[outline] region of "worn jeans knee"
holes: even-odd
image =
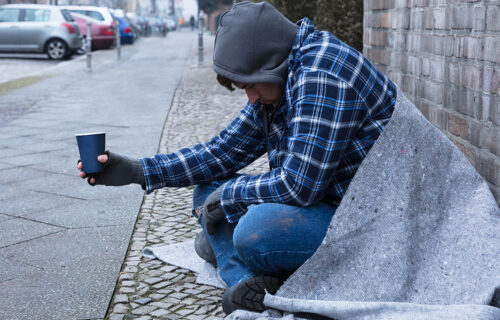
[[[232,241],[235,224],[231,224],[226,221],[221,221],[218,226],[217,231],[214,235],[206,233],[207,240],[212,248],[216,258],[220,276],[229,287],[247,279],[254,277],[255,275],[240,259],[233,245]],[[213,181],[213,182],[196,186],[193,192],[193,215],[196,216],[201,227],[206,230],[200,215],[201,209],[206,198],[221,185],[226,181]]]
[[[333,207],[321,203],[305,208],[273,203],[262,204],[249,206],[247,212],[239,221],[234,231],[233,240],[236,251],[247,266],[255,273],[280,276],[292,273],[301,265],[316,251],[324,237],[331,219],[335,211]]]

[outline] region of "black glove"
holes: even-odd
[[[104,151],[108,156],[108,160],[104,165],[104,171],[99,173],[90,174],[88,175],[89,179],[86,181],[91,185],[121,186],[134,183],[140,184],[141,186],[145,186],[145,180],[142,165],[139,159],[135,159],[109,152],[110,151]],[[95,177],[95,184],[90,183],[90,177]]]
[[[216,226],[218,222],[225,219],[225,215],[221,207],[220,200],[222,192],[223,186],[221,186],[218,188],[207,197],[203,205],[203,210],[202,214],[203,220],[206,230],[210,234],[214,234],[216,230]]]

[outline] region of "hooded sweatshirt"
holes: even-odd
[[[215,40],[213,70],[218,74],[230,80],[244,84],[267,83],[273,83],[285,86],[288,66],[287,59],[292,47],[298,29],[297,25],[293,23],[267,2],[256,3],[248,2],[237,3],[231,10],[225,12],[221,17]]]

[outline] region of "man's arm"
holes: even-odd
[[[204,183],[223,178],[239,170],[255,160],[265,152],[262,133],[259,127],[254,123],[253,105],[247,104],[237,117],[217,136],[206,143],[196,145],[190,148],[185,148],[169,154],[158,154],[151,158],[142,158],[141,162],[144,170],[146,185],[146,192],[149,193],[156,189],[164,187],[178,187]]]
[[[237,221],[249,205],[267,202],[272,203],[280,203],[301,206],[308,206],[322,199],[333,178],[344,151],[349,145],[357,131],[367,116],[367,109],[364,102],[348,84],[325,72],[315,72],[309,71],[300,75],[296,81],[297,85],[293,90],[292,115],[289,125],[290,136],[286,137],[286,142],[279,154],[281,166],[267,173],[256,176],[244,176],[227,183],[222,190],[221,206],[229,222]]]

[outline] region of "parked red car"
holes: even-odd
[[[108,24],[81,14],[71,12],[71,14],[78,25],[83,36],[86,37],[87,33],[87,21],[91,21],[91,34],[92,50],[105,49],[111,47],[114,43],[114,31],[113,24]]]

